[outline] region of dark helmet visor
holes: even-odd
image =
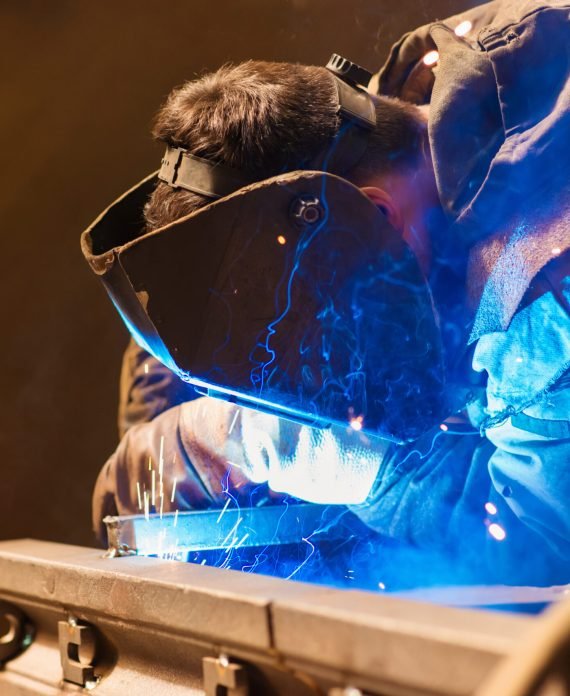
[[[156,175],[149,177],[114,203],[82,236],[82,249],[89,263],[101,279],[128,328],[139,344],[201,392],[316,426],[355,423],[366,432],[400,442],[416,439],[443,418],[444,371],[440,333],[430,291],[413,253],[370,200],[345,179],[321,172],[294,172],[248,186],[154,232],[143,232],[142,207],[156,183]]]

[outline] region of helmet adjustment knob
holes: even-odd
[[[303,195],[294,200],[291,207],[291,215],[296,224],[303,226],[315,224],[323,218],[324,214],[324,209],[320,201],[316,196],[310,195]]]

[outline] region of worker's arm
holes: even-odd
[[[93,494],[92,511],[95,532],[103,544],[107,537],[102,519],[108,515],[142,514],[145,510],[145,494],[152,496],[154,476],[154,500],[149,498],[148,511],[152,513],[162,508],[163,512],[180,511],[220,506],[226,501],[228,492],[242,504],[247,504],[252,488],[244,471],[243,454],[228,434],[236,425],[240,409],[229,403],[203,398],[171,408],[147,423],[141,423],[130,428],[99,474]],[[163,485],[160,489],[161,472]]]
[[[121,373],[118,418],[119,434],[122,438],[129,428],[138,424],[148,422],[172,407],[199,397],[194,388],[184,382],[166,367],[140,347],[131,339],[123,357]]]
[[[507,331],[487,334],[478,341],[473,360],[475,369],[488,372],[487,411],[489,418],[483,425],[487,436],[498,448],[489,463],[489,470],[495,488],[513,513],[529,528],[535,531],[560,555],[570,559],[570,375],[570,289],[569,258],[563,256],[550,263],[533,282],[526,298]]]
[[[485,503],[489,500],[491,485],[487,465],[495,448],[479,435],[478,431],[455,433],[438,429],[425,435],[412,445],[392,446],[384,458],[374,485],[364,503],[351,508],[367,525],[384,535],[420,547],[436,549],[459,549],[464,538],[468,545],[479,545],[485,535]]]
[[[284,494],[312,502],[343,504],[363,502],[375,479],[387,444],[379,440],[374,441],[349,427],[321,430],[313,429],[211,398],[201,398],[169,409],[149,422],[131,426],[99,475],[93,495],[93,522],[99,537],[104,541],[105,535],[102,519],[107,515],[142,513],[144,509],[144,493],[152,490],[153,470],[155,479],[155,510],[161,505],[164,512],[222,506],[231,495],[242,505],[252,505],[251,497],[255,490],[255,505],[265,496],[275,501]],[[159,500],[159,470],[163,472],[163,500]]]
[[[487,575],[504,582],[567,582],[570,563],[570,368],[570,319],[569,315],[570,279],[564,276],[550,282],[546,270],[543,279],[538,278],[527,301],[517,313],[507,331],[487,334],[478,341],[473,360],[474,369],[487,373],[487,402],[482,427],[487,439],[472,435],[455,435],[439,431],[425,437],[413,446],[392,449],[385,457],[373,490],[364,504],[353,509],[361,519],[379,532],[419,546],[445,549],[467,562],[479,563]]]
[[[543,538],[557,554],[570,560],[570,374],[538,402],[493,428],[487,429],[487,437],[498,447],[489,462],[489,470],[494,487],[514,514],[527,526]]]
[[[374,75],[368,89],[373,93],[394,97],[416,104],[426,104],[430,102],[434,81],[433,64],[424,64],[423,59],[429,52],[438,49],[430,33],[432,22],[405,34],[398,42],[393,45],[387,60],[379,72]],[[493,23],[500,8],[501,2],[496,0],[476,7],[446,19],[441,22],[454,31],[461,23],[469,22],[471,26],[470,35],[476,37],[482,28]]]
[[[566,507],[570,488],[555,494],[555,488],[567,480],[566,472],[561,473],[570,459],[570,449],[566,441],[566,452],[561,452],[555,443],[549,455],[529,441],[526,452],[518,439],[520,460],[477,434],[455,434],[439,431],[423,438],[412,446],[394,447],[385,457],[374,487],[364,504],[350,507],[364,523],[379,533],[424,550],[437,552],[455,561],[458,576],[468,577],[470,582],[485,582],[515,584],[567,583],[570,557],[567,538],[565,550],[559,543],[559,534],[549,529],[548,519]],[[549,481],[552,507],[535,504],[541,497],[541,477],[531,470],[537,467],[550,472]],[[497,488],[498,479],[497,466],[503,477],[509,472],[510,480]],[[533,456],[535,466],[527,467]]]

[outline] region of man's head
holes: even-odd
[[[254,180],[261,180],[288,171],[311,168],[311,163],[330,146],[341,125],[334,78],[325,68],[292,64],[251,61],[234,66],[228,66],[173,90],[158,114],[153,132],[156,138],[171,146],[183,148],[193,154],[238,169]],[[342,175],[361,188],[387,215],[391,223],[407,237],[420,233],[422,210],[433,196],[433,174],[426,139],[425,119],[418,108],[398,100],[381,97],[375,99],[378,126],[370,135],[368,148],[356,167]],[[160,183],[146,206],[145,213],[148,229],[156,229],[211,202],[208,198]]]
[[[415,257],[401,240],[421,227],[430,170],[426,156],[426,120],[417,108],[396,101],[357,94],[325,69],[254,62],[223,70],[175,90],[158,116],[155,132],[168,146],[158,182],[151,175],[120,199],[85,233],[84,250],[136,339],[166,365],[202,389],[249,404],[263,404],[263,410],[314,423],[366,423],[367,432],[399,440],[414,438],[435,422],[443,408],[444,370],[440,334],[429,289]],[[140,235],[140,206],[146,200],[147,232],[173,223],[165,233]],[[222,193],[241,188],[246,180],[253,184],[233,196]],[[318,217],[302,218],[299,210],[311,210]],[[202,261],[188,274],[189,258]],[[207,205],[221,192],[222,198],[214,205]],[[381,215],[371,201],[387,213]]]

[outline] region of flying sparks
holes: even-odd
[[[292,579],[301,569],[309,560],[315,552],[315,545],[310,542],[309,538],[302,538],[303,542],[305,542],[310,546],[310,550],[303,562],[285,579],[289,580]]]
[[[217,519],[216,523],[219,524],[229,505],[231,500],[232,499],[228,498]]]
[[[437,50],[432,50],[426,54],[423,58],[423,62],[426,66],[430,67],[435,65],[439,60],[439,54]]]
[[[246,533],[235,546],[236,551],[246,541],[249,536],[249,533]]]
[[[237,407],[228,430],[228,435],[231,435],[237,420],[239,414],[239,410]]]
[[[363,417],[361,416],[357,416],[359,417],[352,418],[349,422],[350,427],[357,432],[362,430],[363,424]]]
[[[472,28],[472,24],[469,20],[465,20],[458,25],[455,29],[455,33],[458,37],[462,37],[466,35],[470,32]]]
[[[506,532],[503,527],[496,523],[491,523],[488,528],[489,533],[494,539],[498,541],[502,541],[506,539]]]
[[[161,436],[160,440],[159,459],[159,471],[160,479],[162,480],[163,475],[164,463],[164,436]]]
[[[237,531],[237,530],[239,526],[243,520],[244,519],[240,516],[230,531],[222,542],[222,547],[225,547],[226,543],[232,538],[235,538]]]

